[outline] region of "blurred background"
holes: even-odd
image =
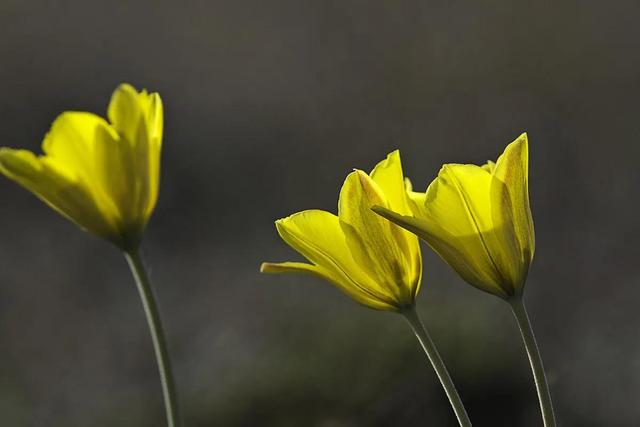
[[[362,308],[328,284],[310,276],[260,276],[259,262],[301,259],[277,237],[272,221],[305,208],[335,210],[341,181],[354,167],[369,170],[394,148],[401,148],[405,172],[422,191],[445,162],[484,162],[495,157],[524,130],[530,137],[530,192],[537,236],[536,256],[525,296],[547,370],[560,426],[631,426],[640,423],[640,372],[638,238],[640,116],[640,9],[636,1],[576,1],[522,4],[505,1],[260,1],[128,2],[3,0],[0,5],[0,144],[37,150],[52,120],[63,110],[85,110],[104,115],[112,90],[123,80],[162,94],[166,119],[160,200],[145,237],[144,252],[162,309],[187,426],[455,426],[453,415],[435,375],[401,317]],[[0,181],[0,409],[5,426],[163,426],[164,415],[153,350],[136,290],[123,257],[110,245],[79,230],[4,177]],[[425,271],[418,306],[447,364],[476,426],[541,426],[533,383],[514,320],[506,304],[465,284],[425,246]]]

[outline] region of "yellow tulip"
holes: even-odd
[[[42,144],[43,155],[37,156],[30,151],[5,148],[0,149],[0,172],[29,190],[55,210],[81,227],[112,242],[121,248],[127,250],[138,246],[144,229],[155,206],[158,194],[161,146],[163,129],[163,110],[160,96],[156,93],[138,92],[129,84],[122,84],[113,93],[108,110],[108,121],[94,114],[85,112],[65,112],[56,119]]]
[[[411,216],[382,205],[372,208],[375,212],[421,237],[467,282],[480,289],[508,300],[521,295],[531,261],[534,255],[535,239],[528,193],[528,143],[526,133],[507,146],[495,164],[490,161],[482,166],[463,164],[445,164],[425,193],[412,192],[409,184],[407,188],[412,212]]]
[[[374,214],[370,208],[376,204],[406,214],[410,213],[403,181],[403,175],[399,151],[394,151],[375,167],[370,175],[358,169],[348,175],[341,189],[337,216],[323,210],[307,210],[276,221],[277,230],[282,239],[311,262],[262,263],[261,272],[282,273],[296,272],[312,274],[328,280],[361,304],[377,310],[400,311],[413,305],[420,285],[422,269],[421,254],[418,239],[412,234]]]

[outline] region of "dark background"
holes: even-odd
[[[505,145],[526,130],[530,139],[530,192],[537,237],[536,255],[527,286],[526,298],[544,358],[560,426],[635,426],[640,422],[640,333],[638,253],[638,157],[640,153],[640,8],[635,1],[512,2],[508,1],[221,1],[136,3],[81,1],[33,2],[3,0],[0,4],[0,144],[36,150],[54,117],[64,110],[88,110],[104,115],[111,92],[122,80],[161,93],[166,119],[160,200],[145,236],[144,250],[161,305],[188,426],[452,426],[456,424],[437,380],[405,323],[397,315],[365,310],[319,279],[303,276],[263,276],[258,273],[259,262],[300,259],[276,235],[272,220],[305,208],[335,210],[340,184],[353,167],[369,170],[391,150],[401,148],[405,171],[422,191],[444,162],[481,162],[498,157]],[[0,183],[0,412],[3,426],[162,426],[164,422],[159,382],[145,319],[124,259],[112,246],[81,231],[4,177]],[[466,285],[425,246],[425,270],[419,306],[477,426],[540,426],[537,403],[526,357],[507,305]]]

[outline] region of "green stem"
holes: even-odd
[[[408,322],[432,365],[444,389],[459,423],[460,427],[471,427],[472,425],[459,395],[442,359],[441,358],[429,334],[414,307],[413,306],[402,311],[401,313]]]
[[[157,306],[148,276],[138,250],[136,249],[124,253],[135,280],[144,309],[147,321],[150,331],[159,370],[166,412],[167,421],[168,427],[177,427],[180,425],[178,413],[178,406],[176,390],[174,384],[169,356]]]
[[[517,297],[509,301],[513,312],[518,324],[527,353],[531,367],[540,404],[541,412],[545,427],[555,427],[556,423],[550,394],[548,385],[544,370],[543,364],[530,321],[522,297]]]

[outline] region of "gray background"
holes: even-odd
[[[530,139],[530,193],[537,235],[537,249],[525,295],[542,350],[560,423],[564,426],[632,426],[640,423],[640,373],[638,239],[640,47],[639,7],[635,1],[512,2],[508,1],[222,1],[133,3],[81,1],[31,2],[4,0],[0,3],[0,144],[36,150],[56,114],[71,109],[105,113],[109,95],[121,80],[162,93],[166,111],[161,197],[145,237],[144,250],[162,309],[188,426],[455,426],[443,393],[405,323],[398,316],[364,309],[318,279],[302,276],[261,276],[259,262],[299,259],[277,236],[272,220],[305,208],[335,210],[340,185],[351,168],[369,169],[393,149],[400,147],[406,172],[422,190],[444,162],[483,162],[498,156],[505,145],[526,130]],[[108,244],[83,233],[4,177],[0,185],[0,413],[6,426],[163,426],[159,381],[144,317],[124,259]],[[465,284],[427,248],[419,305],[477,426],[540,426],[534,389],[515,324],[504,303]]]

